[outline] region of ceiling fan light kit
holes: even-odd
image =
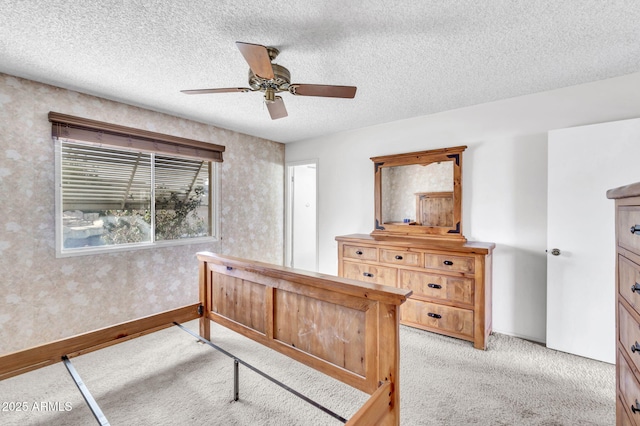
[[[250,88],[227,88],[184,90],[180,92],[187,94],[202,94],[259,91],[264,93],[264,100],[273,120],[285,117],[288,115],[282,98],[275,93],[287,91],[293,95],[340,98],[354,98],[357,88],[353,86],[346,86],[303,84],[292,84],[289,70],[282,66],[271,62],[280,54],[278,49],[250,43],[236,42],[236,45],[249,65],[248,82]]]

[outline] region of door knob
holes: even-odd
[[[546,252],[550,253],[555,256],[559,256],[561,253],[560,249],[556,248],[554,248],[550,250],[546,250]]]

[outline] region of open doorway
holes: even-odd
[[[318,271],[318,238],[317,215],[317,177],[318,163],[316,159],[291,163],[287,163],[286,175],[286,206],[285,265],[290,267],[312,271]]]

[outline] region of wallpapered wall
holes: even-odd
[[[198,300],[196,252],[206,250],[282,265],[283,251],[284,145],[176,117],[6,75],[0,73],[0,196],[0,354],[13,351],[191,303]],[[47,115],[50,110],[57,112],[224,145],[226,149],[221,170],[221,241],[213,244],[200,244],[55,259],[54,147]]]

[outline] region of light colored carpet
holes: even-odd
[[[470,343],[401,326],[401,425],[615,425],[615,366],[547,349],[537,344],[497,333],[490,337],[487,351],[474,350]],[[72,359],[73,364],[112,425],[338,425],[342,423],[240,365],[240,401],[233,402],[233,360],[206,345],[199,343],[184,330],[172,328]],[[60,363],[0,382],[0,425],[88,425],[97,424],[64,366]],[[368,396],[259,345],[237,334],[212,324],[212,340],[223,348],[348,419],[364,402]],[[9,402],[25,402],[26,411],[9,410]],[[197,321],[186,324],[191,330],[197,330]]]

